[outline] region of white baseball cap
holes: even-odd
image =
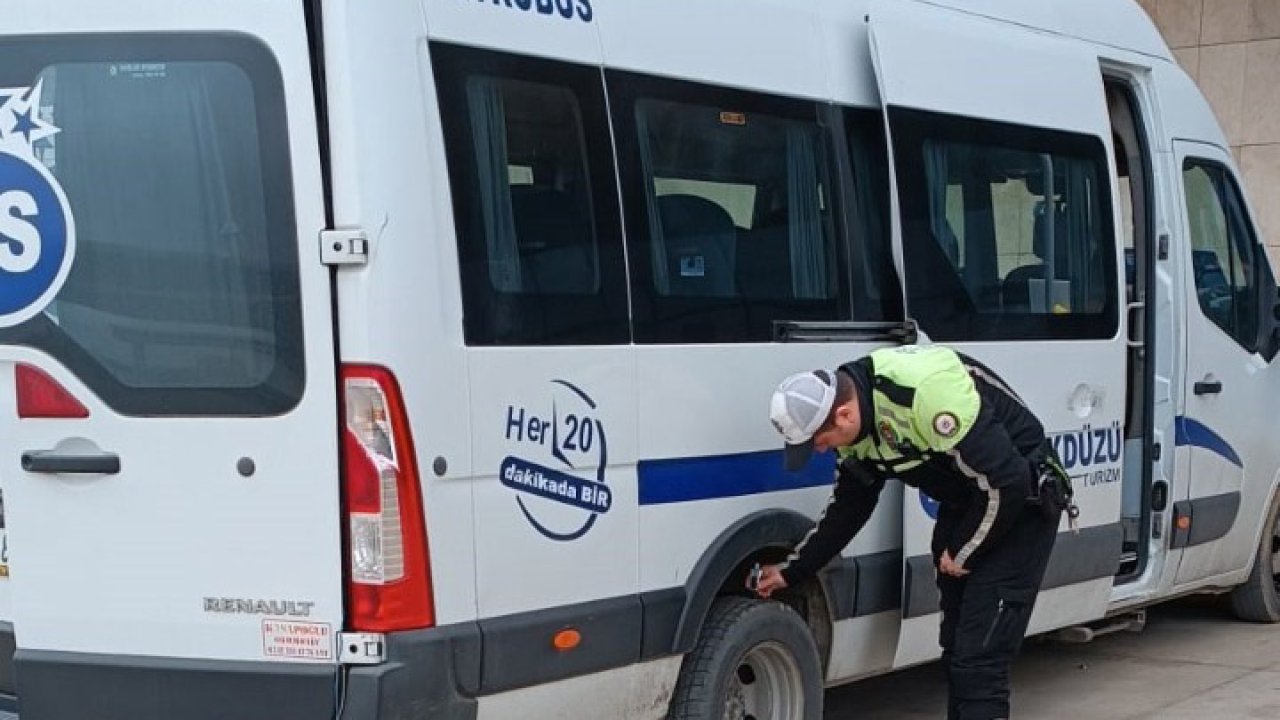
[[[812,455],[814,443],[813,437],[826,421],[835,402],[836,392],[834,373],[826,370],[817,370],[792,375],[783,380],[773,394],[770,407],[770,420],[784,439],[784,465],[787,471],[796,471],[804,467]]]

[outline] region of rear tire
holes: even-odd
[[[726,596],[713,603],[694,649],[684,658],[668,716],[669,720],[821,720],[823,696],[821,666],[814,640],[806,624],[794,610],[781,603]]]
[[[1262,532],[1252,570],[1247,580],[1230,594],[1231,611],[1241,620],[1260,623],[1280,623],[1280,496],[1273,500]]]

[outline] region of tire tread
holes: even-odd
[[[685,673],[683,668],[673,697],[670,716],[672,720],[709,717],[706,699],[710,693],[707,689],[714,681],[713,665],[715,660],[715,649],[722,643],[730,628],[752,609],[752,601],[739,597],[727,597],[716,601],[712,607],[694,650],[685,660],[689,671]]]
[[[775,613],[782,622],[803,622],[793,609],[781,603],[755,600],[737,596],[728,596],[716,600],[709,612],[694,649],[686,656],[673,694],[668,716],[668,720],[705,720],[718,717],[710,703],[717,699],[715,684],[717,679],[716,668],[720,650],[730,632],[747,616],[754,613]]]

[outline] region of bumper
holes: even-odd
[[[337,670],[335,666],[111,656],[24,650],[19,649],[15,657],[17,685],[22,720],[221,720],[328,720],[333,717]]]
[[[415,720],[422,718],[445,720],[474,720],[477,713],[476,697],[480,686],[481,636],[477,626],[468,624],[418,631],[397,633],[387,636],[387,663],[375,666],[352,667],[347,676],[346,693],[341,720]]]
[[[339,701],[338,666],[330,665],[215,661],[63,653],[18,649],[14,660],[22,720],[255,720],[333,720]],[[426,717],[443,720],[474,720],[476,713],[475,693],[479,685],[480,633],[473,625],[389,634],[386,664],[347,668],[341,720],[403,720]]]
[[[0,720],[17,720],[16,712],[17,708],[15,693],[14,660],[15,650],[15,635],[12,623],[0,622]]]

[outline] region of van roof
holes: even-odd
[[[618,69],[800,98],[832,100],[853,106],[872,108],[879,104],[868,38],[869,24],[881,2],[903,3],[908,0],[707,0],[693,3],[683,0],[540,0],[536,2],[424,0],[430,39]],[[1152,21],[1134,0],[916,0],[944,14],[959,12],[1161,60],[1172,64],[1172,56]],[[577,15],[564,16],[564,8],[578,8]],[[561,8],[553,16],[537,8]]]
[[[1148,13],[1134,0],[1021,0],[916,0],[921,3],[933,5],[1115,47],[1122,48],[1172,61],[1172,53]],[[842,0],[827,0],[827,5],[842,4]]]

